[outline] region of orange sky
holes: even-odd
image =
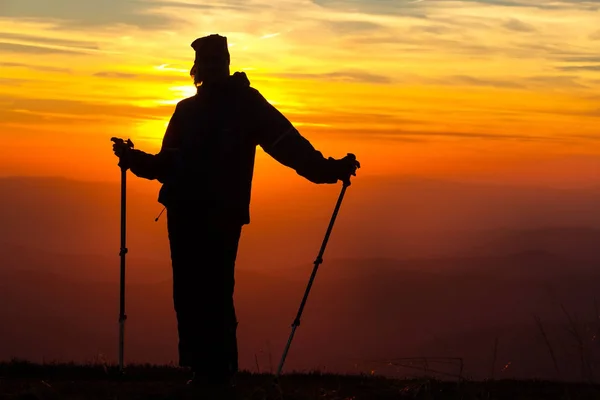
[[[156,152],[175,103],[194,92],[188,73],[193,55],[189,44],[197,37],[216,32],[229,37],[233,71],[245,70],[254,86],[294,122],[301,132],[328,156],[340,157],[354,151],[362,162],[361,174],[410,174],[468,179],[495,179],[566,185],[600,183],[600,75],[598,7],[591,1],[489,0],[450,1],[290,0],[229,0],[199,5],[187,0],[106,1],[100,4],[73,1],[9,0],[0,7],[0,133],[4,142],[0,152],[0,169],[4,175],[60,175],[83,179],[118,180],[109,139],[113,135],[131,137],[138,148]],[[272,168],[264,153],[259,152],[257,179],[286,178],[290,172]]]

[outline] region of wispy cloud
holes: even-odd
[[[350,20],[336,21],[329,21],[325,20],[321,22],[337,34],[354,34],[362,32],[371,31],[375,31],[382,28],[382,25],[374,22],[357,20],[355,21]]]
[[[522,88],[525,86],[518,82],[506,80],[492,79],[477,78],[477,77],[462,75],[457,76],[452,76],[446,79],[439,80],[440,83],[447,84],[473,86],[495,87],[504,88]]]
[[[424,78],[422,81],[423,84],[430,84],[468,86],[512,89],[531,90],[547,88],[587,88],[590,87],[580,82],[578,76],[564,75],[552,75],[540,76],[518,77],[513,80],[505,79],[498,79],[484,78],[462,75],[448,76],[431,79]]]
[[[272,73],[271,76],[295,79],[323,80],[330,81],[353,82],[364,82],[378,84],[386,84],[394,82],[390,77],[370,73],[362,71],[337,71],[335,72],[321,73],[317,74],[305,73]]]
[[[40,64],[31,64],[16,62],[0,62],[0,66],[7,68],[22,68],[32,70],[42,71],[47,72],[69,73],[72,71],[67,68],[51,66]]]
[[[266,34],[260,37],[262,39],[269,39],[280,35],[279,31],[274,33]]]
[[[0,86],[9,86],[11,87],[20,86],[24,83],[29,82],[31,81],[27,79],[17,78],[1,78],[0,76]],[[1,101],[0,104],[2,104]]]
[[[513,31],[520,32],[535,32],[536,30],[533,26],[517,19],[512,18],[501,26],[505,28]]]
[[[0,52],[13,53],[22,53],[38,55],[63,54],[68,54],[75,55],[80,54],[84,54],[87,52],[83,49],[79,50],[75,49],[57,48],[42,46],[40,45],[26,44],[8,43],[0,41]]]
[[[356,12],[368,14],[383,15],[398,15],[407,16],[415,18],[425,18],[427,15],[425,9],[427,1],[420,2],[402,1],[384,1],[356,0],[312,0],[313,3],[322,8],[340,11]]]
[[[138,77],[138,75],[136,74],[128,73],[113,71],[104,71],[100,72],[97,72],[93,74],[93,76],[106,78],[127,79],[133,79]]]
[[[158,8],[165,8],[186,10],[217,11],[242,12],[251,12],[255,10],[251,1],[237,1],[233,0],[225,1],[207,1],[200,3],[190,0],[191,1],[165,0],[147,0],[148,7],[155,9]]]
[[[557,67],[557,69],[565,71],[592,71],[597,72],[595,71],[600,71],[600,64],[595,64],[597,65],[581,65],[565,66]]]
[[[0,114],[4,120],[19,121],[19,120],[26,121],[36,116],[39,118],[56,120],[73,119],[78,119],[102,121],[113,118],[142,120],[162,118],[169,115],[174,109],[170,106],[140,107],[131,105],[115,104],[115,105],[92,102],[31,98],[14,98],[0,97],[0,101],[4,103]]]
[[[140,73],[134,73],[115,71],[100,71],[92,74],[93,77],[104,78],[111,80],[119,80],[136,81],[141,83],[145,82],[150,83],[155,83],[159,82],[164,83],[174,83],[191,82],[191,78],[186,74],[182,72],[180,75],[168,74]]]
[[[567,87],[576,88],[589,88],[589,86],[582,84],[578,76],[566,75],[549,75],[545,76],[539,76],[529,77],[524,80],[528,84],[538,88],[550,87],[555,88],[563,88]]]
[[[42,46],[43,45],[57,46],[67,48],[71,48],[91,50],[99,50],[98,46],[96,43],[85,40],[71,40],[60,38],[54,38],[45,36],[28,34],[9,32],[2,32],[0,35],[0,40],[5,41],[11,41],[24,42],[27,44]]]
[[[573,57],[565,57],[560,59],[561,61],[568,62],[573,62],[577,63],[581,62],[600,63],[600,56],[577,56]]]
[[[392,132],[384,130],[360,129],[349,128],[338,130],[343,134],[353,133],[357,135],[388,135],[403,138],[411,138],[414,140],[420,140],[434,141],[441,138],[462,139],[472,139],[486,141],[490,140],[495,141],[511,141],[534,142],[543,142],[562,141],[563,139],[550,136],[519,134],[506,134],[478,133],[454,131],[440,131],[410,130],[400,129]]]
[[[550,1],[528,0],[462,0],[461,3],[479,3],[486,6],[497,6],[511,8],[526,8],[542,10],[561,10],[568,9],[573,10],[596,11],[598,8],[598,2],[595,0],[566,0]],[[435,1],[439,4],[440,0]]]
[[[416,25],[410,27],[409,32],[415,34],[422,34],[424,33],[429,34],[440,35],[451,34],[455,32],[455,30],[452,26],[429,22],[427,25]]]
[[[586,140],[593,141],[600,141],[600,135],[594,135],[590,134],[586,135],[574,134],[573,135],[569,135],[569,137]]]
[[[160,15],[148,13],[148,3],[143,0],[113,0],[91,1],[56,0],[49,1],[37,0],[18,0],[10,2],[10,6],[0,8],[0,17],[5,17],[11,19],[20,18],[44,20],[59,20],[62,24],[56,26],[71,29],[83,29],[88,30],[103,26],[129,25],[145,29],[159,29],[169,27],[172,20]]]

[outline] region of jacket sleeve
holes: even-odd
[[[252,128],[256,142],[271,156],[280,163],[295,170],[301,176],[314,183],[336,183],[338,179],[335,166],[336,162],[331,158],[326,159],[307,139],[303,137],[288,119],[272,105],[256,90],[252,89],[250,93],[249,106],[250,117]]]
[[[181,137],[180,132],[180,116],[178,110],[178,106],[168,124],[159,153],[155,154],[150,154],[133,148],[129,153],[127,162],[132,173],[139,177],[151,180],[157,180],[163,183],[168,180],[175,164]]]

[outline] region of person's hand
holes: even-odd
[[[338,179],[343,181],[345,185],[350,185],[350,176],[356,176],[356,172],[359,167],[360,169],[360,164],[356,158],[354,154],[348,153],[348,155],[343,158],[336,161],[336,174]]]
[[[115,155],[119,158],[125,156],[129,149],[129,148],[126,144],[120,143],[114,143],[113,146],[113,151]]]
[[[113,137],[110,141],[113,141],[113,151],[115,155],[119,158],[119,166],[123,168],[127,168],[127,161],[129,157],[130,151],[133,147],[133,143],[129,139],[126,141],[122,139]]]

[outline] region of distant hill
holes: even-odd
[[[0,226],[0,243],[5,243],[61,253],[110,255],[119,253],[120,205],[120,188],[118,184],[98,182],[73,181],[60,178],[28,178],[17,177],[0,179],[0,218],[3,222]],[[132,184],[128,191],[128,206],[129,246],[133,252],[143,248],[146,254],[152,256],[166,253],[168,243],[160,239],[165,227],[152,222],[160,210],[155,193],[144,194]],[[157,246],[162,252],[153,251]]]
[[[118,250],[111,256],[105,255],[71,254],[42,249],[31,248],[24,246],[0,244],[0,271],[11,271],[32,270],[57,274],[80,282],[111,283],[118,281],[120,270],[120,261]],[[127,276],[132,282],[141,283],[152,283],[170,279],[171,273],[171,267],[168,260],[149,258],[142,258],[138,255],[129,255],[126,259]]]
[[[563,364],[578,356],[567,333],[566,317],[561,310],[561,304],[582,323],[594,324],[594,299],[600,288],[600,272],[588,269],[568,268],[568,262],[541,252],[500,258],[460,260],[445,259],[412,261],[369,259],[326,260],[318,274],[290,355],[289,368],[313,368],[321,365],[339,372],[368,367],[368,361],[400,357],[457,355],[465,358],[466,373],[486,378],[495,336],[502,342],[497,360],[513,360],[513,368],[503,375],[517,377],[546,376],[554,373],[533,318],[537,314],[547,325],[553,341],[559,333],[563,348],[556,350]],[[117,340],[118,281],[96,281],[46,271],[48,266],[39,261],[28,266],[0,270],[0,355],[0,359],[17,356],[33,359],[70,359],[84,361],[100,355],[114,360]],[[239,268],[236,280],[236,301],[240,323],[241,361],[245,368],[255,369],[255,353],[263,370],[276,363],[289,332],[312,267],[307,265],[274,275]],[[176,359],[175,317],[172,308],[170,279],[153,282],[139,279],[142,265],[127,281],[127,358],[132,361],[167,362]],[[82,264],[83,257],[61,256],[64,272]],[[543,265],[552,273],[538,274]],[[538,265],[533,274],[526,265]],[[45,253],[44,259],[49,261],[53,258]]]
[[[487,232],[478,241],[474,241],[466,252],[476,255],[482,255],[487,256],[492,255],[537,252],[545,252],[562,258],[571,259],[583,265],[597,264],[600,257],[600,228],[581,225],[583,226],[550,226],[542,228],[521,230],[500,230]]]

